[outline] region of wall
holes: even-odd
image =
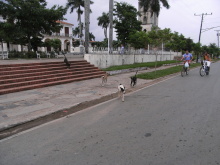
[[[139,63],[148,62],[152,62],[156,61],[156,55],[147,54],[135,55],[109,55],[91,54],[85,54],[84,57],[85,61],[86,60],[97,67],[102,68],[106,68],[111,66],[129,64]],[[181,53],[174,52],[170,52],[168,53],[158,54],[157,57],[157,61],[173,60],[174,58],[174,56],[181,55]]]

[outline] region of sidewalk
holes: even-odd
[[[117,86],[121,83],[126,87],[126,91],[129,92],[134,91],[147,85],[156,80],[148,80],[138,79],[136,87],[130,87],[130,76],[135,75],[135,72],[130,72],[128,73],[119,74],[108,77],[108,82],[103,87],[101,84],[101,78],[98,78],[82,81],[42,88],[31,90],[8,94],[2,95],[0,97],[0,131],[22,124],[59,111],[64,111],[69,109],[73,109],[78,106],[83,105],[84,103],[93,105],[97,103],[101,102],[117,97]],[[147,70],[139,71],[139,73],[150,71],[154,70]],[[159,67],[162,69],[166,67]],[[125,102],[126,100],[126,94],[125,96]]]

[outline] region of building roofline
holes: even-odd
[[[65,24],[74,26],[75,25],[67,22],[66,22],[58,20],[56,22],[61,24]]]

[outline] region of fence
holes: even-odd
[[[111,54],[108,54],[108,51],[103,51],[93,52],[84,55],[84,59],[86,60],[97,67],[102,68],[106,68],[112,66],[129,64],[140,63],[148,62],[159,61],[173,60],[175,56],[181,56],[181,53],[179,52],[155,51],[142,51],[138,50],[140,51],[128,51],[124,53],[126,54],[119,54],[118,52],[114,51],[113,52],[115,53]]]

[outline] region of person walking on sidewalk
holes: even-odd
[[[124,54],[125,53],[124,46],[125,45],[121,44],[120,54]]]

